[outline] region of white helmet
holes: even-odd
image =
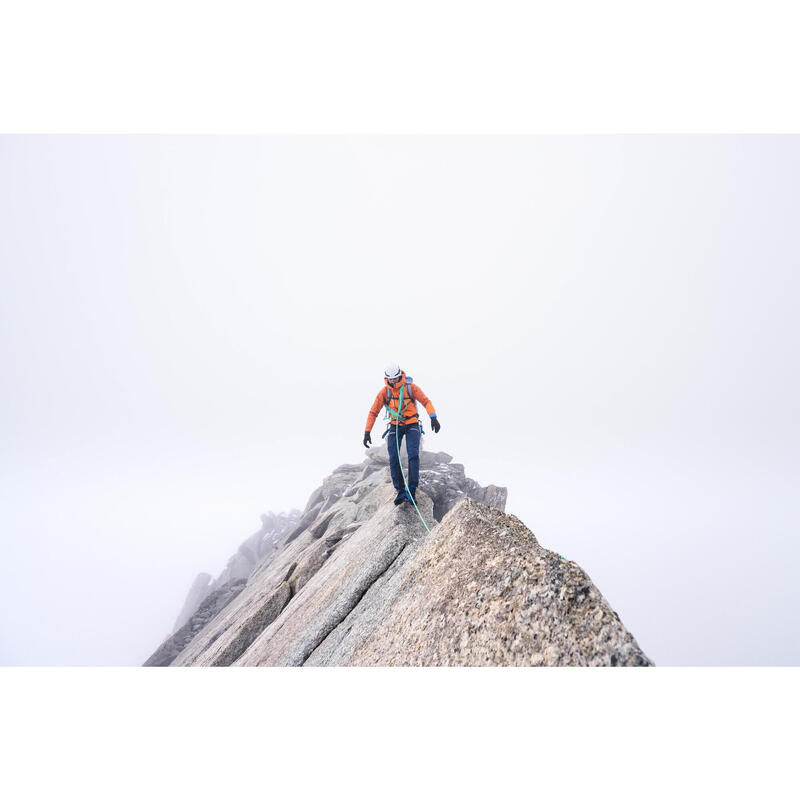
[[[387,365],[384,371],[385,377],[390,380],[400,377],[401,373],[401,370],[398,364],[392,362]]]

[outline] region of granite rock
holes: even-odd
[[[187,596],[185,600],[184,605],[173,627],[173,633],[177,632],[192,616],[206,597],[207,597],[211,590],[210,584],[212,580],[212,575],[208,573],[202,572],[194,580]]]
[[[245,584],[245,580],[236,580],[224,585],[216,589],[201,602],[198,608],[181,628],[165,640],[162,644],[144,664],[144,666],[166,666],[172,663],[175,658],[216,615],[243,589]]]
[[[515,516],[504,513],[508,490],[494,485],[480,487],[448,453],[422,453],[416,511],[411,503],[395,506],[385,447],[372,447],[360,464],[342,464],[324,478],[305,506],[262,547],[263,537],[245,542],[229,568],[248,569],[246,577],[231,578],[228,586],[237,589],[219,597],[159,648],[147,664],[267,666],[332,665],[648,665],[652,664],[581,567],[542,547],[532,532]]]

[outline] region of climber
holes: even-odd
[[[441,428],[433,404],[417,384],[412,384],[412,379],[395,363],[390,363],[386,368],[384,374],[385,387],[378,393],[368,414],[363,442],[364,446],[369,447],[371,440],[370,432],[382,407],[387,406],[400,419],[392,419],[390,413],[390,422],[383,436],[388,435],[387,445],[392,481],[398,493],[394,501],[394,505],[400,505],[406,498],[415,501],[415,494],[419,479],[419,449],[422,430],[416,406],[416,399],[422,403],[430,417],[432,429],[438,433]],[[398,449],[405,436],[409,470],[408,485],[409,495],[403,483],[403,476],[398,456]],[[397,409],[401,388],[403,388],[403,410]]]

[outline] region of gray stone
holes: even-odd
[[[362,622],[351,643],[330,650],[327,663],[346,663],[352,665],[400,665],[451,666],[455,665],[644,666],[653,665],[580,566],[540,546],[526,526],[515,517],[467,499],[460,501],[403,565],[384,592],[389,595],[389,603],[379,595],[364,609]]]
[[[197,575],[191,586],[181,611],[173,627],[173,633],[177,632],[192,616],[200,605],[203,600],[207,597],[211,590],[210,584],[212,577],[209,573],[204,572]]]
[[[207,597],[203,601],[188,621],[162,644],[144,664],[144,666],[169,666],[174,660],[206,625],[213,618],[234,598],[240,593],[246,584],[241,580],[226,584],[215,590]]]
[[[245,582],[236,582],[237,591],[210,604],[202,615],[191,618],[196,626],[163,646],[147,661],[183,665],[646,665],[652,664],[581,568],[542,547],[518,518],[504,513],[508,490],[494,485],[482,487],[445,453],[422,453],[417,503],[430,534],[411,503],[395,506],[385,447],[369,449],[362,464],[338,466],[311,496],[305,510],[284,525],[264,552],[249,538],[226,569],[251,567]]]
[[[229,559],[225,567],[215,580],[211,581],[211,575],[207,573],[200,573],[192,585],[173,629],[173,633],[177,633],[194,614],[205,599],[218,590],[232,583],[246,580],[261,560],[276,547],[277,543],[286,532],[297,527],[301,514],[299,510],[293,509],[288,512],[261,514],[261,528],[249,536]],[[231,597],[230,593],[223,592],[216,597]],[[316,514],[309,519],[314,520]]]

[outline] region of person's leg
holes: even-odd
[[[397,426],[393,425],[390,432],[387,436],[387,447],[390,465],[390,471],[393,484],[396,490],[400,491],[405,489],[401,472],[400,467],[397,450],[396,435]]]
[[[410,489],[415,491],[418,485],[419,479],[419,452],[421,433],[420,435],[419,425],[415,424],[407,428],[405,437],[409,468],[408,483]]]
[[[406,436],[407,432],[405,425],[399,425],[398,427],[399,447],[400,453],[402,456],[403,441]],[[400,456],[399,468],[398,473],[399,473],[400,487],[405,492],[405,483],[403,478],[402,459]],[[405,475],[406,481],[408,478],[407,471]]]
[[[398,425],[399,449],[402,452],[403,443],[404,437],[408,443],[407,437],[408,433],[408,426],[404,425]],[[405,484],[403,478],[404,471],[402,468],[402,463],[401,460],[398,464],[398,475],[400,483],[400,489],[405,491]],[[405,471],[405,478],[408,482],[409,476],[408,471]],[[395,457],[397,457],[397,446],[395,446]],[[406,449],[408,446],[406,443]]]

